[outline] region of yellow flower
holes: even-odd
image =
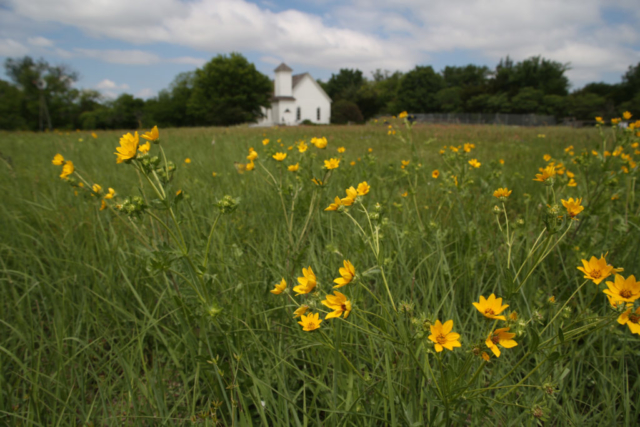
[[[79,142],[83,142],[85,140],[83,138],[79,138],[78,140]]]
[[[344,267],[341,267],[339,270],[341,277],[334,280],[337,285],[332,288],[336,289],[345,286],[351,282],[355,276],[355,269],[352,263],[348,260],[344,260],[343,263]]]
[[[400,197],[407,197],[408,195],[408,191],[406,191],[400,195],[402,196]]]
[[[513,311],[508,315],[509,320],[513,321],[517,321],[518,319],[518,315],[517,311]]]
[[[305,304],[304,304],[294,311],[294,318],[299,317],[300,317],[306,313],[306,312],[309,308],[309,306]]]
[[[255,150],[251,149],[249,152],[249,154],[246,158],[250,161],[254,161],[258,156],[258,154]]]
[[[300,153],[304,153],[308,148],[308,145],[305,144],[303,140],[298,146],[298,149]]]
[[[346,151],[345,147],[340,147],[337,149],[338,153],[344,153]]]
[[[451,146],[449,147],[451,151],[456,152],[460,151],[459,150],[459,148],[457,147]]]
[[[604,157],[609,157],[611,156],[611,152],[607,150],[604,153]]]
[[[595,119],[598,124],[604,124],[604,120],[600,116],[596,116]]]
[[[625,111],[623,114],[623,118],[626,120],[629,120],[632,116],[632,115],[629,111]]]
[[[505,199],[505,200],[509,197],[512,192],[512,190],[508,190],[508,188],[500,188],[496,190],[493,192],[494,197],[501,199]]]
[[[93,192],[100,194],[102,191],[102,187],[98,184],[94,184],[92,187]]]
[[[505,316],[498,315],[503,312],[509,305],[502,305],[502,298],[496,298],[494,294],[492,293],[487,300],[481,295],[478,303],[474,302],[473,304],[475,308],[479,311],[486,317],[491,319],[506,320]]]
[[[272,156],[275,160],[279,161],[283,161],[287,156],[287,153],[279,152],[277,152]]]
[[[621,118],[612,118],[611,121],[611,123],[615,125],[616,124],[620,123],[621,122]]]
[[[150,143],[148,140],[146,143],[141,145],[138,147],[138,151],[143,154],[145,154],[149,152],[151,147]]]
[[[267,145],[268,145],[270,141],[268,140],[270,139],[264,139],[262,142],[262,144],[266,146]]]
[[[246,163],[245,169],[248,171],[250,171],[254,170],[255,166],[255,163],[252,161],[247,164]]]
[[[410,164],[410,160],[401,160],[402,167],[403,169]]]
[[[430,326],[431,335],[427,338],[435,343],[435,348],[436,352],[442,352],[444,348],[445,348],[451,351],[456,347],[461,347],[461,343],[459,342],[460,334],[452,332],[453,326],[453,320],[448,320],[443,324],[438,320],[436,320],[435,324]]]
[[[326,137],[321,137],[323,138],[313,138],[311,139],[311,143],[320,149],[324,149],[327,145],[327,141]]]
[[[105,210],[108,206],[104,199],[102,199],[101,204],[100,211]]]
[[[483,351],[481,354],[482,359],[488,362],[490,359],[490,358],[489,354]]]
[[[564,150],[566,153],[572,151],[574,149],[573,145],[571,145],[567,147]]]
[[[372,148],[368,148],[368,152],[371,153],[372,153],[373,149]]]
[[[432,177],[432,178],[436,179],[438,178],[440,173],[439,174],[439,169],[438,171],[437,169],[433,171],[431,175]]]
[[[187,158],[183,161],[187,164],[190,164],[191,163],[191,159],[190,158]]]
[[[551,304],[555,304],[556,300],[555,296],[552,296],[548,298],[548,302]]]
[[[92,132],[91,135],[94,139],[97,139],[98,137],[98,135],[94,132]]]
[[[563,206],[567,209],[567,213],[571,218],[575,218],[578,214],[584,210],[584,208],[581,204],[582,199],[580,198],[572,199],[574,198],[569,198],[569,200],[561,200]]]
[[[574,180],[576,179],[570,178],[570,180],[567,185],[567,186],[571,187],[575,187],[577,186],[577,182]]]
[[[552,158],[549,154],[545,154],[543,157],[544,161],[549,162]]]
[[[621,314],[617,320],[619,324],[623,325],[627,325],[632,333],[640,335],[640,306],[633,313],[632,308],[628,308],[626,311]]]
[[[139,140],[138,132],[136,131],[134,136],[130,133],[123,135],[120,139],[120,147],[116,148],[117,152],[115,153],[118,157],[117,159],[117,163],[121,163],[136,158]]]
[[[475,168],[479,168],[481,165],[481,163],[476,159],[470,159],[468,163],[473,167]]]
[[[281,143],[281,139],[277,139],[277,143]]]
[[[533,179],[534,181],[543,182],[547,181],[550,178],[554,177],[556,174],[555,167],[552,165],[550,165],[545,168],[540,168],[541,173],[537,174],[536,173],[536,178]]]
[[[310,266],[307,268],[302,268],[303,276],[297,278],[299,285],[294,287],[292,291],[296,292],[296,296],[302,294],[306,294],[312,291],[315,287],[317,283],[316,277]]]
[[[370,187],[366,181],[359,183],[357,189],[357,195],[362,196],[363,196],[369,193],[371,187]]]
[[[281,294],[286,288],[287,286],[287,284],[284,278],[282,278],[281,282],[278,284],[276,284],[274,289],[269,291],[271,292],[270,293],[277,295]]]
[[[301,321],[297,322],[303,326],[303,331],[312,331],[320,328],[320,325],[323,320],[319,318],[319,313],[314,313],[316,314],[311,314],[307,316],[303,315],[301,317]]]
[[[352,305],[345,295],[337,291],[334,291],[334,295],[326,295],[326,299],[320,302],[324,305],[334,311],[326,315],[325,319],[337,318],[344,314],[344,320],[348,317],[352,309]]]
[[[326,211],[336,211],[342,203],[341,204],[341,199],[337,196],[336,195],[334,203],[330,204],[325,210]]]
[[[624,302],[627,303],[632,303],[640,297],[640,282],[636,282],[634,274],[625,279],[622,275],[616,274],[615,277],[614,282],[609,281],[605,282],[608,288],[603,291],[605,294],[609,296],[610,301],[612,300],[616,303]]]
[[[290,165],[288,166],[288,170],[292,172],[297,172],[299,169],[299,163],[294,164],[296,165]]]
[[[500,159],[499,162],[501,165],[504,165],[504,160],[502,159]]]
[[[356,164],[356,162],[355,161],[351,161],[350,164],[351,166],[355,166]]]
[[[293,150],[294,147],[293,146],[289,146],[286,148],[290,151]]]
[[[515,337],[515,333],[506,332],[510,330],[510,327],[498,329],[491,333],[489,335],[485,342],[487,346],[493,353],[496,357],[500,357],[501,352],[497,345],[499,345],[505,348],[512,348],[517,346],[517,342],[511,339]]]
[[[141,135],[142,137],[143,138],[149,141],[155,141],[159,139],[159,131],[157,126],[155,126],[151,129],[152,130]]]
[[[56,154],[53,159],[52,162],[53,165],[63,165],[65,162],[64,157],[60,154]]]
[[[60,178],[64,179],[66,178],[73,173],[75,169],[72,161],[66,161],[62,169],[62,171],[60,175]]]
[[[113,198],[116,194],[115,190],[113,188],[109,188],[108,191],[108,192],[104,197],[104,199],[113,199]]]
[[[574,173],[567,170],[566,173],[568,178],[574,178],[575,176],[575,174]]]
[[[597,156],[600,154],[595,150],[592,150],[592,155]]]
[[[313,179],[312,177],[312,182],[314,182],[314,184],[318,186],[322,186],[323,184],[324,183],[320,180],[314,177]]]
[[[538,136],[537,134],[538,138],[546,138],[546,135],[544,134],[538,134]]]
[[[329,170],[338,168],[339,166],[340,160],[335,158],[330,158],[332,159],[326,160],[324,162],[325,168]]]
[[[212,172],[212,176],[214,177],[217,177],[217,173],[215,172],[216,171]]]
[[[469,153],[474,147],[475,149],[475,145],[471,143],[465,143],[463,146],[463,151]]]
[[[401,112],[397,117],[400,119],[403,119],[407,117],[408,117],[408,113],[405,111]]]

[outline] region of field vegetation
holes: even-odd
[[[635,200],[639,135],[629,115],[588,129],[414,125],[404,117],[381,119],[362,126],[271,128],[194,128],[130,131],[0,133],[0,423],[10,425],[225,425],[367,426],[372,425],[636,425],[640,421],[638,357],[640,353],[640,284],[635,279],[640,253],[640,200]]]

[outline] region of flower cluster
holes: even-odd
[[[333,203],[330,204],[324,211],[336,211],[342,206],[351,206],[357,200],[359,196],[364,196],[368,194],[370,190],[370,187],[366,181],[365,181],[358,184],[357,189],[352,186],[345,190],[346,192],[346,196],[342,198],[336,196]]]

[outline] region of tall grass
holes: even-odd
[[[559,128],[534,129],[486,126],[415,126],[412,146],[387,133],[386,125],[260,129],[235,128],[161,129],[161,145],[178,170],[165,189],[177,219],[174,225],[143,176],[128,165],[115,163],[114,151],[122,132],[99,132],[97,140],[83,133],[0,133],[0,421],[9,425],[296,425],[636,425],[640,419],[638,363],[640,340],[619,324],[600,287],[584,280],[576,268],[582,259],[608,252],[607,261],[636,275],[640,242],[634,171],[609,176],[604,162],[580,166],[564,162],[576,174],[577,188],[556,183],[557,198],[584,197],[585,209],[574,222],[564,219],[557,233],[549,233],[550,188],[532,180],[547,155],[566,160],[565,146],[574,145],[574,153],[615,148],[621,131]],[[325,307],[317,303],[327,294],[345,258],[355,264],[358,280],[342,289],[354,303],[350,318],[325,320],[318,331],[304,332],[292,314],[298,303],[308,303],[324,318]],[[138,218],[130,218],[113,208],[100,211],[100,199],[59,179],[51,160],[57,152],[72,160],[86,181],[115,189],[120,199],[140,195],[150,208]],[[486,321],[471,303],[491,293],[502,296],[519,318],[509,322],[519,345],[485,362],[479,351],[489,351],[483,342],[496,323]],[[268,293],[284,277],[292,288],[306,266],[311,266],[318,277],[319,298]],[[463,347],[437,354],[428,338],[431,323],[452,319]],[[371,192],[345,214],[323,211],[335,197],[363,180],[371,184]],[[456,146],[465,143],[476,144],[469,156],[483,163],[479,169],[438,154],[443,145]],[[321,188],[310,181],[326,177],[320,165],[342,145],[347,149],[339,166]],[[262,151],[275,148],[301,160],[298,175],[285,170]],[[274,176],[275,186],[261,166],[239,175],[233,162],[244,162],[249,146],[260,152],[259,163]],[[286,149],[298,140],[325,135],[330,143],[323,151],[311,146],[304,155]],[[507,246],[505,213],[492,191],[505,185],[514,191],[505,205],[513,245]],[[235,211],[221,215],[218,206],[226,194],[239,201]],[[170,232],[184,233],[185,247],[174,244]],[[204,256],[211,227],[218,217],[208,256]],[[209,295],[204,304],[188,282]],[[188,266],[187,258],[206,263],[204,268]],[[443,173],[437,180],[430,176],[434,168]],[[148,212],[169,225],[165,230]],[[412,160],[401,170],[400,160]],[[451,184],[456,172],[460,185]]]

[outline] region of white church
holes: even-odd
[[[274,93],[271,99],[271,108],[262,108],[263,117],[256,123],[261,126],[286,125],[299,125],[305,120],[320,124],[329,124],[331,113],[331,99],[313,77],[308,73],[292,75],[292,69],[282,62],[275,70]]]

